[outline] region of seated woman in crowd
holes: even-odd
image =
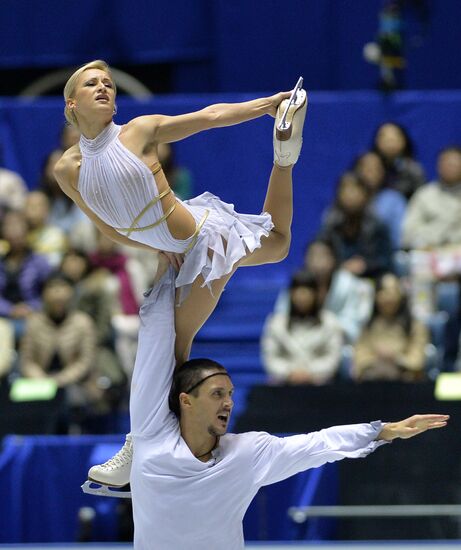
[[[372,311],[374,295],[374,285],[368,279],[360,278],[345,270],[338,267],[338,263],[333,246],[328,240],[316,239],[308,244],[304,257],[304,269],[314,277],[318,286],[318,296],[321,306],[335,315],[342,328],[346,341],[350,343],[356,341],[363,327],[368,321]],[[275,306],[276,312],[288,312],[290,303],[288,290],[283,289],[280,293]]]
[[[405,294],[402,288],[400,280],[394,274],[388,273],[379,278],[377,282],[374,310],[370,321],[355,346],[354,355],[353,376],[357,381],[376,380],[387,380],[411,382],[425,379],[425,353],[429,338],[428,330],[421,322],[412,317]]]
[[[59,388],[65,389],[67,403],[69,410],[84,411],[93,400],[100,397],[93,374],[96,346],[96,337],[93,323],[90,317],[84,313],[75,310],[72,305],[73,297],[73,284],[62,274],[57,273],[51,275],[45,283],[42,294],[43,304],[42,310],[34,313],[28,318],[20,350],[20,365],[22,376],[29,378],[44,378],[53,380]]]
[[[393,249],[398,250],[401,246],[401,238],[402,226],[406,209],[406,200],[401,193],[393,189],[385,187],[385,178],[386,174],[383,160],[376,152],[370,151],[359,156],[355,161],[353,165],[353,170],[369,189],[371,197],[370,207],[372,211],[388,228],[392,244]]]
[[[330,241],[334,248],[340,267],[356,276],[373,278],[390,270],[392,263],[392,249],[388,230],[386,226],[375,217],[369,210],[370,192],[363,182],[353,172],[346,172],[340,178],[335,201],[332,207],[327,211],[319,234],[319,238]]]
[[[6,213],[2,221],[0,235],[3,240],[4,255],[0,259],[0,316],[10,319],[14,323],[16,341],[22,335],[25,320],[34,310],[38,310],[41,305],[41,292],[43,284],[50,272],[51,268],[46,258],[33,252],[29,247],[27,238],[28,228],[24,215],[19,212],[11,211]]]
[[[68,247],[68,241],[66,235],[59,227],[49,223],[50,203],[48,197],[42,191],[34,191],[29,193],[26,200],[24,213],[27,221],[29,230],[28,237],[29,246],[37,253],[46,256],[50,264],[55,268],[60,264],[62,256]]]
[[[93,271],[89,258],[84,252],[76,250],[69,250],[62,259],[61,272],[74,284],[74,305],[77,310],[85,313],[90,316],[94,324],[97,346],[95,356],[94,369],[98,374],[98,380],[104,378],[106,387],[110,391],[105,393],[104,399],[98,399],[98,411],[107,412],[123,395],[127,380],[122,368],[120,361],[115,352],[114,331],[112,327],[112,317],[115,309],[113,296],[107,287],[107,280],[105,274],[99,270]]]
[[[321,385],[332,381],[336,374],[340,364],[343,339],[342,330],[335,316],[321,307],[318,284],[314,276],[306,271],[300,271],[291,280],[289,312],[274,313],[267,319],[261,341],[263,362],[267,371],[275,380],[292,384],[308,384]]]
[[[137,345],[137,338],[139,327],[139,318],[138,311],[143,299],[143,293],[149,286],[149,279],[143,265],[134,258],[126,255],[119,245],[98,231],[97,236],[97,248],[89,254],[91,266],[94,272],[93,277],[97,275],[105,280],[105,288],[113,295],[115,306],[112,317],[112,324],[115,334],[115,348],[124,370],[129,378],[133,369]]]
[[[386,186],[398,191],[408,200],[413,194],[417,188],[424,184],[426,180],[423,168],[420,163],[415,160],[413,144],[408,133],[403,126],[393,122],[386,122],[379,126],[375,133],[373,140],[373,150],[380,155],[383,160],[386,171]]]

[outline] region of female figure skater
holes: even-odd
[[[192,339],[214,309],[225,285],[237,267],[277,262],[286,257],[290,244],[292,213],[292,168],[299,156],[302,143],[302,130],[307,107],[307,96],[300,79],[293,92],[282,92],[269,97],[236,104],[216,104],[196,112],[177,116],[154,115],[137,117],[124,126],[114,124],[116,89],[107,63],[99,60],[80,67],[69,79],[64,89],[66,119],[82,133],[79,143],[67,150],[56,164],[55,176],[62,189],[88,216],[104,234],[117,242],[143,248],[163,251],[179,270],[176,280],[179,307],[175,317],[177,335],[175,352],[178,365],[188,360]],[[232,207],[208,192],[188,201],[179,201],[173,194],[159,164],[157,150],[158,144],[177,141],[204,130],[237,124],[265,115],[275,116],[274,141],[274,163],[261,216],[238,214]]]
[[[116,89],[107,63],[97,60],[82,66],[69,79],[64,89],[66,119],[82,132],[79,143],[67,150],[56,164],[55,175],[61,187],[88,216],[105,235],[117,242],[150,250],[164,251],[179,270],[176,281],[182,313],[177,316],[177,324],[185,323],[197,331],[214,309],[225,284],[238,265],[254,265],[277,262],[285,258],[289,250],[292,215],[292,167],[299,157],[302,141],[302,129],[307,107],[307,97],[299,82],[294,91],[242,103],[213,105],[199,111],[177,116],[154,115],[137,117],[124,126],[114,124]],[[233,207],[207,192],[189,201],[180,201],[173,194],[158,162],[157,147],[159,143],[177,141],[203,130],[236,124],[265,115],[277,116],[274,132],[274,162],[262,215],[237,214]],[[176,356],[179,364],[187,359],[189,350],[180,340],[176,345]],[[189,335],[185,329],[185,342],[191,342],[195,334]]]

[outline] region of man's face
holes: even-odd
[[[200,429],[205,429],[211,435],[220,436],[226,433],[233,406],[233,401],[232,397],[234,390],[233,385],[229,376],[224,374],[219,374],[204,381],[199,387],[197,396],[190,394],[191,402],[191,407],[187,414],[191,413],[195,425]],[[207,373],[204,373],[203,377],[213,374],[213,370]]]

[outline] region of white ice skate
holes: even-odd
[[[94,495],[115,497],[122,498],[131,498],[131,492],[123,489],[129,484],[132,459],[132,444],[131,435],[127,434],[124,446],[113,457],[103,464],[91,467],[88,473],[88,479],[81,487],[83,492]]]
[[[302,145],[302,132],[307,109],[308,100],[306,91],[302,87],[304,78],[300,77],[289,99],[283,100],[278,107],[275,120],[273,137],[274,145],[274,162],[280,166],[285,167],[295,164],[299,157]]]

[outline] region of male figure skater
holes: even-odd
[[[370,423],[335,427],[308,434],[281,438],[262,432],[250,432],[242,434],[226,434],[233,403],[232,399],[233,387],[231,379],[224,367],[211,360],[194,359],[185,363],[175,372],[175,288],[173,267],[169,268],[147,297],[140,311],[141,323],[137,356],[131,392],[131,411],[133,454],[131,481],[135,529],[134,546],[136,550],[196,550],[211,549],[240,550],[244,548],[242,519],[251,501],[260,487],[282,480],[301,471],[345,458],[364,457],[381,445],[396,438],[409,438],[430,429],[446,426],[448,419],[446,415],[417,415],[399,422],[385,424],[379,421]]]

